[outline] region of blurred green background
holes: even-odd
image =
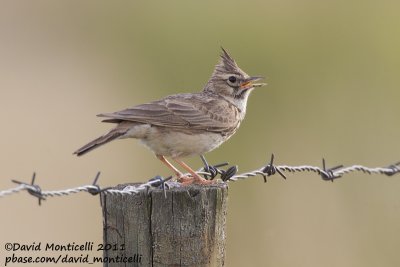
[[[313,0],[219,1],[170,1],[0,1],[0,149],[1,170],[0,190],[13,187],[10,178],[29,181],[33,170],[38,172],[37,182],[45,189],[62,189],[90,183],[98,170],[102,171],[101,186],[137,181],[144,181],[158,174],[168,176],[169,172],[147,149],[134,140],[116,141],[79,159],[71,154],[75,149],[108,130],[110,125],[100,123],[95,115],[102,112],[110,112],[179,92],[199,91],[207,81],[218,58],[221,46],[227,49],[246,73],[267,76],[268,86],[256,90],[249,100],[247,117],[237,134],[221,147],[206,156],[212,164],[226,161],[238,165],[242,172],[258,168],[268,161],[270,153],[276,153],[276,164],[299,165],[321,165],[321,158],[325,157],[329,166],[360,164],[371,166],[385,166],[399,160],[400,68],[400,1],[317,1]],[[227,266],[400,266],[400,176],[389,177],[352,174],[333,183],[322,181],[317,175],[290,175],[286,181],[274,175],[265,185],[260,178],[230,184],[227,230]],[[39,208],[32,196],[22,193],[0,199],[1,222],[0,226],[0,261],[8,254],[3,247],[5,242],[102,242],[102,217],[98,198],[85,194],[49,199]],[[202,164],[197,157],[187,161],[196,168]]]

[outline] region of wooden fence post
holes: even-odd
[[[193,185],[168,189],[165,193],[160,189],[149,189],[134,195],[101,194],[101,200],[103,215],[104,266],[205,266],[225,266],[225,237],[228,187],[225,183],[206,186]],[[121,189],[128,185],[118,185],[117,189]]]

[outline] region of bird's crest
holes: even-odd
[[[219,62],[216,66],[214,72],[214,74],[218,74],[233,73],[238,72],[240,69],[233,58],[231,57],[225,49],[221,47],[222,51],[221,58]]]

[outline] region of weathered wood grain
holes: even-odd
[[[203,186],[195,185],[170,189],[166,191],[166,198],[162,189],[153,189],[134,195],[119,195],[101,194],[101,201],[103,210],[104,230],[104,244],[110,244],[112,249],[104,251],[104,256],[113,259],[120,255],[120,260],[127,259],[122,257],[131,257],[132,262],[107,263],[103,266],[220,266],[224,266],[225,256],[225,232],[228,188],[226,184],[216,184],[218,185]],[[120,185],[116,188],[121,189],[127,185]]]

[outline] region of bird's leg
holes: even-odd
[[[186,164],[182,161],[177,158],[173,158],[173,160],[183,167],[186,170],[192,175],[193,179],[194,180],[190,182],[192,183],[199,184],[211,184],[215,182],[210,180],[205,179],[200,176],[192,169]]]
[[[191,178],[185,177],[184,176],[175,166],[174,166],[163,156],[161,155],[156,155],[157,158],[162,162],[175,173],[179,180],[183,182],[188,182],[194,179]]]

